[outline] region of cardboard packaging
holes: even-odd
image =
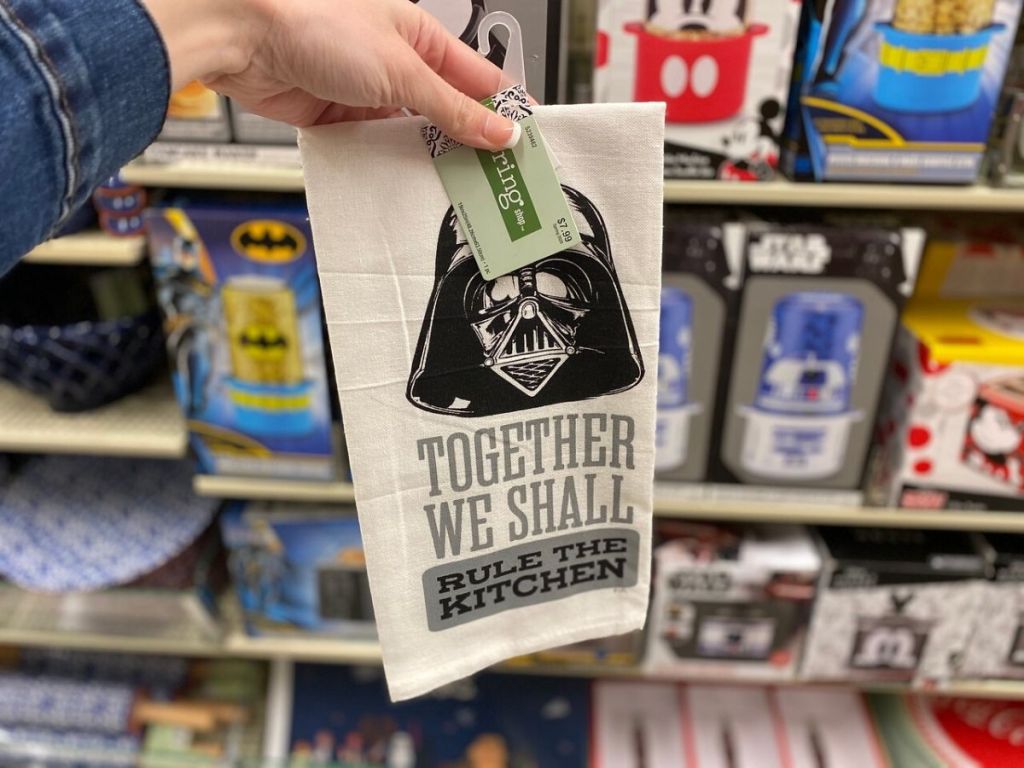
[[[207,88],[196,80],[171,95],[164,126],[158,138],[167,141],[228,142],[231,138],[231,129],[226,98]]]
[[[655,584],[649,621],[646,669],[660,676],[781,680],[794,678],[796,673],[822,562],[815,542],[803,527],[789,526],[739,528],[666,522],[660,531],[670,537],[655,550]]]
[[[363,637],[374,637],[373,613],[359,527],[354,508],[276,503],[249,503],[233,502],[225,509],[220,521],[222,536],[229,553],[229,565],[236,592],[244,613],[247,631],[253,635],[289,635],[302,632]]]
[[[502,11],[512,14],[521,26],[527,91],[539,102],[546,104],[562,102],[565,96],[568,46],[567,41],[568,0],[411,0],[439,19],[449,31],[474,49],[479,49],[478,29],[483,18],[493,12]],[[491,54],[487,57],[499,66],[504,62],[507,38],[503,30],[500,35],[492,33]]]
[[[1024,492],[1024,304],[1003,299],[924,300],[912,302],[906,311],[893,358],[871,466],[870,491],[875,503],[926,509],[1019,510]]]
[[[1021,9],[1021,0],[1001,0],[955,4],[932,0],[829,0],[822,11],[813,0],[806,0],[806,12],[821,26],[808,37],[814,63],[802,86],[801,107],[806,138],[816,180],[883,181],[902,183],[972,183],[978,177]]]
[[[807,680],[913,684],[919,687],[939,687],[954,678],[981,607],[988,570],[986,559],[972,537],[957,532],[851,528],[827,528],[819,530],[827,553],[800,675]]]
[[[743,224],[728,221],[726,212],[702,213],[690,208],[669,205],[665,210],[665,231],[661,303],[657,433],[656,438],[656,476],[659,481],[701,481],[706,475],[712,434],[721,363],[727,356],[742,277]]]
[[[335,471],[332,425],[322,328],[322,313],[310,231],[304,207],[188,204],[179,206],[147,210],[149,247],[172,360],[176,395],[188,421],[191,444],[203,473],[286,477],[292,479],[330,479]]]
[[[293,145],[297,144],[297,130],[294,126],[260,116],[248,111],[232,100],[229,102],[233,137],[236,142],[246,144],[270,144]]]
[[[751,0],[742,3],[714,0],[702,3],[665,0],[601,0],[599,4],[594,83],[596,101],[664,101],[667,106],[665,178],[690,179],[766,180],[773,177],[779,161],[779,144],[800,8],[798,0]]]
[[[775,689],[771,694],[784,734],[788,758],[786,764],[795,768],[894,768],[880,742],[880,738],[860,692],[836,687],[815,687],[801,688],[787,687]]]
[[[782,224],[752,223],[747,227],[745,277],[726,400],[721,415],[721,440],[711,478],[719,482],[771,488],[802,499],[799,489],[855,491],[861,487],[872,428],[900,310],[914,283],[924,239],[923,230],[823,224]]]
[[[991,579],[985,589],[982,607],[963,661],[962,676],[969,679],[1024,679],[1024,536],[1011,534],[985,534],[984,548],[992,566]]]
[[[915,301],[922,299],[1021,298],[1024,293],[1024,228],[1014,217],[997,214],[972,214],[969,218],[956,214],[937,215],[927,220],[928,239],[914,296]]]

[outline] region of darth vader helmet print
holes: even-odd
[[[442,224],[437,247],[435,284],[422,328],[407,391],[411,404],[428,411],[463,416],[486,416],[566,402],[579,401],[628,390],[640,382],[645,372],[634,329],[615,271],[605,224],[595,206],[577,190],[562,186],[582,239],[578,245],[492,281],[484,279],[450,207]]]

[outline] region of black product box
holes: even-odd
[[[872,428],[900,312],[914,285],[925,237],[922,229],[856,225],[751,222],[747,226],[744,254],[745,273],[725,400],[719,410],[721,442],[713,451],[712,481],[728,484],[768,487],[776,499],[780,488],[793,489],[793,500],[801,499],[801,489],[836,492],[857,490],[861,487]]]
[[[1024,679],[1024,536],[1013,534],[986,534],[983,538],[983,545],[992,567],[991,579],[985,587],[973,634],[964,659],[962,676],[968,678],[983,678]]]
[[[763,680],[795,678],[821,565],[820,551],[807,529],[799,526],[723,526],[665,522],[658,529],[666,539],[655,550],[655,576],[645,666],[655,675]]]
[[[826,528],[819,531],[827,553],[802,666],[802,677],[811,680],[846,680],[912,684],[919,687],[938,687],[956,676],[980,609],[990,565],[973,536],[954,531],[916,531],[896,529]]]
[[[480,48],[478,30],[488,15],[495,12],[506,12],[515,17],[521,27],[526,86],[529,92],[539,103],[557,103],[564,100],[567,65],[567,24],[568,0],[465,0],[412,0],[436,17],[450,32],[475,50]],[[508,33],[499,26],[491,35],[488,58],[497,65],[503,65],[509,42]]]
[[[715,401],[725,348],[732,336],[738,293],[742,283],[742,250],[745,229],[741,223],[730,222],[726,213],[670,205],[665,207],[665,223],[658,376],[658,410],[656,436],[656,470],[659,481],[699,481],[705,478],[714,423]]]

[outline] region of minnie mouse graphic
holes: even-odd
[[[781,113],[781,105],[776,99],[768,99],[761,104],[758,117],[743,118],[735,122],[728,133],[721,139],[726,159],[719,168],[719,178],[724,180],[743,181],[755,181],[773,178],[779,159],[779,135],[771,124]]]
[[[1024,380],[1014,380],[1007,382],[996,382],[983,388],[973,406],[962,453],[962,460],[969,465],[1004,482],[1012,483],[1024,490],[1024,418],[1024,413],[1013,414],[1005,408],[1007,397],[1024,386]]]

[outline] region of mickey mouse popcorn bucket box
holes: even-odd
[[[150,209],[146,214],[150,254],[165,324],[177,398],[189,423],[190,441],[203,472],[212,474],[265,475],[327,479],[334,473],[332,426],[321,323],[320,295],[314,265],[311,235],[302,208],[210,204],[184,202],[176,206]]]
[[[819,180],[835,180],[958,183],[974,182],[979,172],[1021,8],[1021,0],[974,0],[957,4],[944,0],[831,0],[817,26],[819,33],[810,40],[813,67],[805,76],[801,101],[803,120],[815,176]],[[812,3],[808,3],[807,13],[816,14]]]
[[[800,8],[799,0],[601,0],[599,5],[594,87],[597,101],[662,101],[666,103],[666,178],[760,180],[772,177],[777,166],[785,100]]]

